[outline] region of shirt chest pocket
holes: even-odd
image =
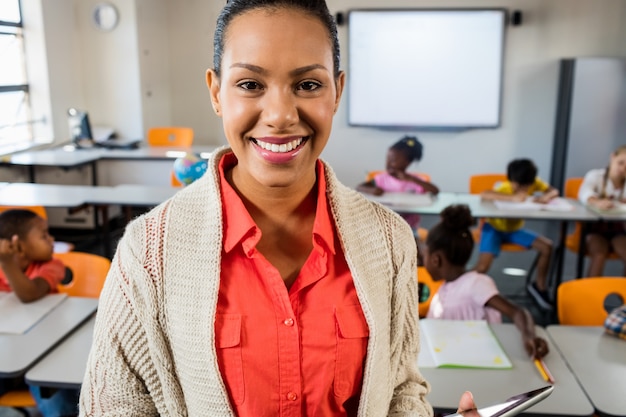
[[[240,314],[217,314],[215,327],[218,361],[223,379],[231,399],[236,404],[241,404],[244,399],[244,393],[243,366],[241,340],[241,325],[242,319]]]
[[[369,335],[369,329],[366,322],[360,305],[352,305],[348,306],[342,306],[335,311],[336,327],[336,357],[334,381],[334,392],[337,397],[343,397],[348,398],[359,392],[363,376],[363,365],[365,360]]]

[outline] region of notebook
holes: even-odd
[[[559,197],[553,199],[548,203],[538,203],[533,201],[533,197],[528,197],[530,198],[523,202],[517,202],[494,200],[493,203],[498,209],[505,210],[536,210],[559,211],[570,211],[574,209],[574,207],[567,199]]]
[[[450,368],[472,368],[509,369],[513,367],[510,360],[502,348],[487,322],[483,320],[455,320],[433,319],[420,319],[421,348],[418,360],[419,367]]]

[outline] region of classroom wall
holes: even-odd
[[[509,159],[527,156],[535,160],[542,176],[549,177],[554,124],[559,59],[566,57],[626,57],[626,2],[619,0],[455,0],[328,0],[331,12],[347,12],[350,8],[455,7],[504,7],[523,11],[523,25],[508,28],[506,35],[501,127],[450,133],[395,131],[348,127],[345,99],[338,111],[331,140],[323,155],[333,166],[340,179],[350,186],[358,184],[368,170],[383,168],[386,148],[405,133],[416,133],[425,146],[424,158],[416,169],[430,173],[434,182],[445,191],[466,191],[467,177],[473,173],[504,170]],[[84,102],[94,121],[113,125],[125,136],[141,135],[151,125],[160,122],[194,127],[197,144],[225,144],[219,119],[210,111],[210,100],[205,85],[205,72],[212,64],[212,36],[215,20],[223,2],[198,0],[154,1],[157,9],[147,14],[144,9],[150,0],[113,0],[121,15],[119,28],[109,34],[97,33],[88,23],[89,13],[96,0],[74,0],[77,21],[66,21],[76,29],[81,42],[79,51]],[[347,25],[339,28],[343,69],[347,67]],[[68,103],[53,97],[51,103],[56,112]]]

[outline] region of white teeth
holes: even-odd
[[[257,145],[266,150],[276,153],[283,153],[288,152],[298,147],[302,142],[304,138],[299,138],[294,140],[287,143],[278,145],[279,144],[274,144],[266,142],[256,139]]]

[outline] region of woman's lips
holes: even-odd
[[[254,147],[261,157],[269,163],[280,164],[288,162],[295,158],[302,148],[303,144],[308,140],[308,137],[298,137],[287,141],[283,141],[278,144],[276,139],[272,139],[272,141],[254,138],[253,141],[256,146]]]

